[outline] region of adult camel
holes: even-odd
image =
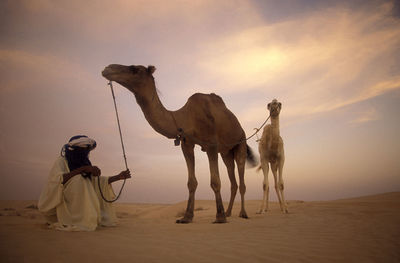
[[[195,175],[194,145],[200,145],[202,150],[206,152],[208,157],[211,179],[211,187],[215,194],[217,211],[215,223],[226,223],[226,217],[230,215],[238,187],[234,170],[236,161],[239,175],[239,188],[241,196],[241,210],[239,216],[243,218],[248,218],[245,210],[244,199],[246,188],[244,180],[244,174],[246,158],[251,165],[255,166],[256,162],[250,148],[247,146],[245,134],[237,118],[225,105],[222,99],[215,94],[203,94],[197,93],[191,96],[183,107],[175,111],[169,111],[163,105],[158,96],[153,75],[156,67],[136,65],[128,66],[114,64],[107,66],[101,74],[108,80],[117,82],[132,92],[146,119],[155,131],[168,138],[175,139],[176,144],[180,143],[186,161],[188,172],[188,182],[189,196],[185,215],[175,222],[180,223],[192,223],[194,212],[195,192],[198,184]],[[218,166],[218,154],[219,152],[226,166],[231,184],[231,194],[228,208],[225,214],[220,191],[221,187]]]

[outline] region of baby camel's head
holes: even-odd
[[[275,99],[273,99],[271,103],[268,104],[268,109],[270,112],[271,117],[275,117],[279,116],[282,106],[282,104]]]

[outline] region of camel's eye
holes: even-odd
[[[136,66],[131,66],[130,65],[129,70],[134,74],[138,73],[139,70],[138,69]]]

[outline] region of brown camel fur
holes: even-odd
[[[193,221],[194,211],[195,192],[198,184],[195,175],[195,167],[194,148],[195,144],[199,145],[208,155],[211,180],[211,187],[215,194],[217,211],[215,223],[226,223],[226,216],[230,216],[238,186],[235,177],[235,160],[238,167],[239,179],[239,188],[241,196],[241,209],[239,217],[248,218],[245,210],[244,199],[246,188],[244,180],[244,174],[246,157],[255,165],[254,157],[246,143],[245,134],[239,122],[233,113],[227,109],[222,99],[214,94],[203,94],[197,93],[191,96],[183,107],[176,111],[169,111],[162,104],[158,96],[153,75],[155,66],[128,66],[112,64],[103,70],[102,75],[110,81],[115,81],[131,91],[135,96],[137,102],[141,108],[147,121],[157,132],[171,139],[176,139],[177,143],[181,142],[181,147],[186,161],[188,172],[188,183],[189,195],[186,212],[182,219],[177,220],[177,223],[189,223]],[[220,191],[221,187],[218,165],[218,153],[220,153],[227,168],[231,186],[231,195],[228,208],[225,214]]]
[[[284,196],[284,184],[282,174],[285,158],[283,141],[280,135],[279,120],[279,115],[282,107],[281,103],[275,99],[267,105],[270,112],[271,124],[264,127],[263,133],[259,143],[259,150],[261,162],[261,166],[258,168],[263,170],[264,177],[263,188],[263,198],[260,209],[258,213],[263,213],[268,210],[269,186],[268,180],[269,164],[271,165],[271,169],[274,177],[275,188],[282,212],[288,213],[288,211]]]

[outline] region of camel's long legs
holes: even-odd
[[[239,189],[241,197],[241,210],[239,214],[239,217],[246,218],[248,218],[247,214],[245,210],[245,197],[246,187],[244,179],[245,168],[245,164],[247,155],[247,147],[246,143],[239,144],[236,148],[234,155],[235,160],[238,168],[239,182]]]
[[[189,195],[186,212],[183,218],[176,221],[178,223],[189,223],[192,221],[194,214],[195,192],[198,184],[195,175],[195,169],[194,148],[194,144],[193,144],[189,142],[183,142],[181,147],[186,161],[188,172],[188,181],[187,186],[188,184]]]
[[[234,157],[233,152],[232,150],[225,154],[221,154],[221,156],[227,168],[227,170],[231,185],[231,193],[229,205],[227,210],[226,211],[226,215],[227,217],[231,216],[231,213],[233,205],[237,191],[238,187],[237,182],[235,177],[235,173],[234,168],[235,170]]]
[[[278,197],[278,199],[280,206],[281,210],[284,211],[283,206],[282,200],[281,193],[279,186],[279,182],[277,176],[278,165],[275,163],[271,163],[271,169],[273,174],[275,187],[276,193]]]
[[[263,185],[263,197],[260,209],[258,213],[265,213],[267,210],[268,212],[269,198],[269,182],[268,180],[269,166],[268,162],[266,162],[262,160],[261,162],[261,166],[263,173],[264,178]]]
[[[284,184],[282,172],[283,172],[284,159],[283,158],[279,164],[278,170],[279,176],[278,187],[281,195],[282,205],[281,205],[283,213],[288,213],[287,203],[286,203],[284,195]]]
[[[211,180],[210,184],[215,194],[217,210],[216,219],[215,223],[226,223],[226,217],[222,201],[221,192],[220,194],[221,184],[218,167],[218,153],[216,149],[212,148],[207,150],[207,153],[209,161]]]

